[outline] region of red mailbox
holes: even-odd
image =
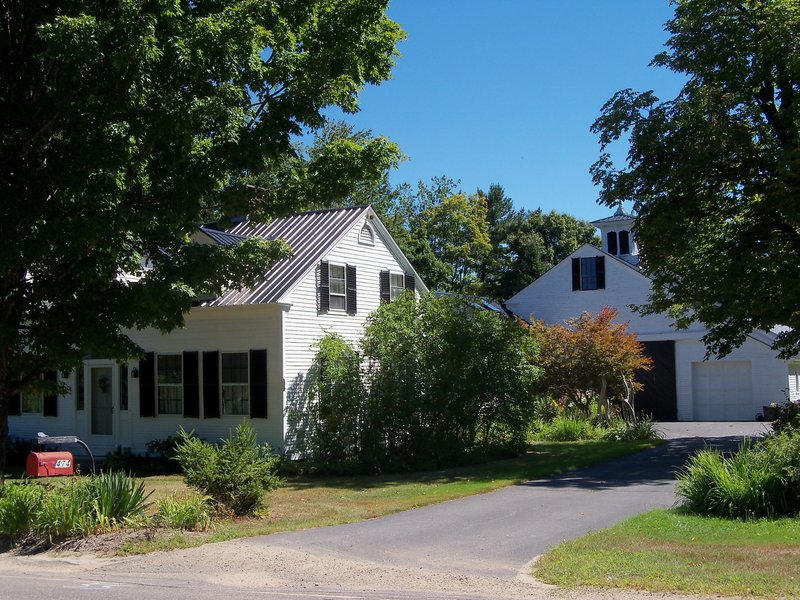
[[[58,452],[32,452],[28,455],[26,463],[26,476],[31,477],[74,475],[74,459],[72,453],[63,451]]]

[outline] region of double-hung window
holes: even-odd
[[[239,353],[221,353],[221,394],[224,415],[250,415],[249,396],[249,364],[247,351]]]
[[[390,273],[390,299],[393,301],[401,295],[402,295],[405,290],[405,277],[404,273]]]
[[[329,269],[330,301],[330,309],[335,310],[346,310],[347,305],[346,294],[346,273],[344,265],[340,265],[330,264]]]
[[[181,354],[158,354],[157,359],[157,374],[158,414],[183,414],[183,367]]]

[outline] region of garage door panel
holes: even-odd
[[[696,420],[720,421],[725,420],[753,420],[753,415],[751,361],[721,361],[719,362],[696,362],[692,364],[692,379],[694,414]]]

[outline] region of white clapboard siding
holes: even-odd
[[[361,232],[365,219],[358,222],[323,259],[333,264],[352,265],[356,267],[357,294],[357,313],[351,316],[344,311],[332,310],[326,313],[319,312],[317,290],[319,271],[318,265],[302,280],[286,299],[291,306],[285,316],[285,352],[284,375],[286,382],[287,435],[290,444],[296,427],[291,420],[292,414],[304,411],[308,400],[309,383],[308,372],[312,365],[315,352],[314,346],[326,332],[336,332],[355,346],[363,335],[366,320],[369,314],[377,309],[380,303],[379,272],[387,270],[402,273],[403,269],[376,227],[372,244],[366,243]]]

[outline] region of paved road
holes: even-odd
[[[625,517],[657,507],[671,506],[674,501],[674,471],[684,462],[688,453],[709,444],[731,449],[745,436],[764,432],[761,424],[675,424],[661,425],[668,442],[658,448],[562,476],[542,480],[361,523],[262,537],[160,555],[116,560],[88,571],[85,565],[23,563],[0,559],[0,598],[72,598],[101,597],[107,600],[144,597],[167,600],[228,597],[418,599],[517,597],[537,598],[570,597],[574,594],[531,588],[528,582],[519,583],[519,573],[531,559],[557,543],[609,525]],[[604,597],[634,597],[617,591]],[[574,597],[587,597],[585,590]]]

